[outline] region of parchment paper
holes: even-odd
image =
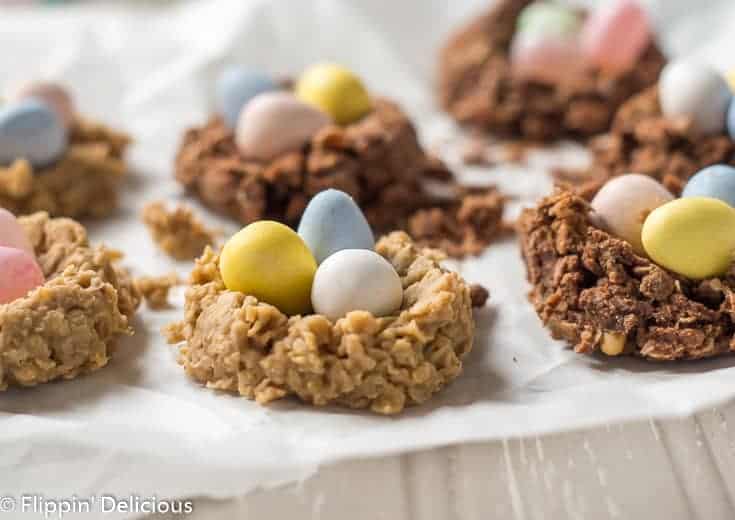
[[[373,456],[467,441],[534,435],[639,418],[681,415],[735,396],[734,358],[677,365],[659,365],[636,360],[598,359],[575,355],[550,339],[525,298],[527,283],[515,240],[495,244],[482,256],[454,264],[468,280],[485,284],[492,292],[491,306],[477,313],[478,339],[460,378],[428,404],[392,418],[334,408],[314,409],[292,400],[265,408],[244,399],[204,389],[187,379],[158,330],[181,315],[182,291],[176,293],[174,310],[156,313],[143,308],[134,322],[137,336],[123,342],[109,366],[91,376],[28,390],[13,390],[0,394],[0,490],[4,494],[40,493],[53,497],[101,494],[171,497],[241,495],[251,489],[304,478],[326,462],[348,457]],[[277,73],[295,73],[314,61],[329,59],[344,63],[363,76],[371,89],[396,98],[414,116],[426,146],[436,146],[469,183],[497,183],[517,197],[509,216],[550,189],[545,167],[559,161],[583,163],[585,156],[574,145],[533,155],[529,167],[463,168],[458,159],[459,130],[436,108],[432,88],[436,51],[450,29],[486,5],[486,0],[382,0],[246,1],[204,0],[149,7],[124,3],[41,9],[0,9],[0,83],[45,75],[62,80],[73,90],[82,112],[131,131],[137,141],[129,156],[136,173],[126,187],[122,210],[110,220],[89,225],[94,239],[127,252],[126,264],[137,274],[163,274],[174,268],[186,276],[191,265],[173,263],[153,246],[139,219],[140,208],[149,200],[185,198],[172,177],[172,161],[181,134],[188,125],[202,122],[210,111],[213,77],[224,64],[243,62]],[[699,55],[725,70],[733,45],[727,29],[735,19],[735,5],[730,0],[648,2],[668,52]],[[202,210],[207,220],[232,233],[237,227]]]

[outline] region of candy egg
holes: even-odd
[[[589,64],[614,72],[622,72],[632,69],[650,42],[651,36],[651,27],[647,16],[636,0],[617,0],[605,6],[593,11],[587,19],[581,32],[581,50],[584,57]]]
[[[717,71],[706,65],[689,61],[680,61],[667,64],[661,74],[659,84],[659,95],[662,112],[667,117],[689,117],[698,130],[706,135],[718,134],[724,131],[727,111],[732,95],[726,81]]]
[[[65,151],[68,140],[67,132],[59,116],[45,104],[33,99],[29,99],[18,103],[4,106],[0,109],[0,163],[8,164],[17,159],[24,158],[31,162],[35,166],[45,166],[53,162]]]
[[[369,312],[377,317],[392,315],[401,307],[403,292],[401,281],[393,266],[381,256],[373,251],[361,249],[346,249],[338,252],[326,259],[319,267],[314,278],[311,294],[311,299],[314,311],[336,321],[350,312],[359,310]]]
[[[269,161],[285,153],[299,150],[321,129],[329,125],[331,121],[326,114],[299,100],[288,92],[272,92],[262,94],[252,99],[242,111],[239,118],[235,135],[236,143],[241,153],[248,158]]]
[[[727,165],[714,165],[703,169],[689,179],[682,193],[682,197],[707,197],[721,200],[735,209],[735,168]]]
[[[650,258],[658,264],[681,275],[694,279],[701,279],[718,276],[725,273],[732,262],[735,249],[735,209],[718,199],[699,197],[677,199],[659,207],[650,214],[643,225],[642,236],[643,245]]]
[[[18,101],[28,99],[35,99],[46,104],[58,114],[64,124],[68,129],[72,124],[75,117],[75,110],[74,103],[70,95],[66,89],[60,85],[52,82],[33,82],[22,85],[9,96],[10,101]]]
[[[729,136],[733,140],[735,140],[735,98],[733,98],[728,106],[726,124]]]
[[[731,69],[726,75],[726,80],[731,89],[731,90],[735,91],[735,69]]]
[[[3,208],[0,208],[0,246],[9,248],[13,248],[22,250],[34,256],[35,252],[25,231],[12,213]]]
[[[44,276],[38,264],[33,256],[24,250],[7,247],[0,247],[0,304],[5,304],[24,296],[30,291],[44,283]]]
[[[345,125],[357,121],[369,112],[371,108],[371,101],[367,91],[359,78],[349,70],[339,65],[327,63],[312,66],[303,73],[296,84],[295,93],[297,97],[305,102],[317,107],[327,113],[340,125]]]
[[[637,254],[646,254],[641,239],[641,231],[645,220],[649,213],[658,207],[674,199],[673,195],[662,185],[650,177],[638,174],[627,174],[612,179],[601,188],[592,200],[591,205],[602,227],[614,235],[630,243]]]
[[[511,43],[510,56],[513,73],[519,77],[540,82],[553,83],[561,82],[569,78],[574,78],[580,70],[580,58],[578,44],[576,38],[551,34],[543,35],[518,33]]]
[[[279,88],[275,81],[268,75],[253,69],[237,66],[230,66],[219,77],[216,84],[216,108],[227,126],[232,129],[236,127],[239,115],[246,104],[256,96],[265,92],[276,90]]]
[[[563,5],[554,2],[542,1],[538,1],[530,4],[522,10],[517,19],[517,32],[540,34],[573,35],[577,33],[580,29],[581,25],[580,19],[575,10]]]
[[[371,229],[363,213],[351,197],[340,190],[330,189],[318,193],[309,203],[301,219],[298,229],[298,233],[313,253],[318,263],[322,263],[327,257],[340,250],[349,249],[374,249],[374,237]]]
[[[302,314],[310,311],[310,292],[317,265],[315,259],[302,239],[289,227],[273,221],[259,221],[246,226],[228,241],[221,252],[219,266],[223,281],[227,289],[254,296],[260,300],[275,306],[288,315]]]

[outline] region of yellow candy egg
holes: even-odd
[[[295,95],[303,101],[319,108],[330,115],[334,121],[341,125],[350,124],[360,119],[371,110],[371,101],[367,91],[359,78],[349,70],[339,65],[327,63],[312,66],[302,74],[296,85]]]
[[[642,231],[642,240],[644,248],[651,259],[658,264],[681,275],[695,279],[702,279],[723,275],[732,263],[735,249],[735,209],[720,200],[706,197],[692,197],[674,200],[656,208],[645,220]]]
[[[222,250],[219,265],[222,278],[227,289],[254,296],[263,302],[273,305],[288,315],[303,314],[309,312],[311,307],[310,298],[312,284],[317,265],[313,255],[298,234],[285,225],[272,221],[258,221],[247,226],[230,238]]]

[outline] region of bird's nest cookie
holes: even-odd
[[[21,298],[0,306],[0,390],[12,385],[32,386],[60,378],[70,379],[103,367],[108,361],[118,337],[133,333],[128,322],[141,300],[127,272],[113,265],[120,255],[103,247],[90,245],[84,228],[77,222],[66,218],[52,219],[45,212],[19,218],[30,239],[46,279],[45,283]]]
[[[657,86],[653,86],[625,103],[619,108],[610,132],[591,141],[590,148],[594,159],[590,168],[576,171],[562,170],[555,172],[556,180],[573,188],[587,198],[591,198],[610,178],[631,172],[648,175],[660,181],[674,194],[680,194],[687,180],[701,169],[714,164],[729,164],[735,166],[735,142],[726,133],[710,136],[702,136],[693,126],[691,120],[684,118],[668,118],[662,115]]]
[[[62,157],[51,166],[34,169],[26,159],[19,159],[6,167],[0,167],[0,205],[19,215],[43,211],[57,217],[102,217],[111,213],[117,206],[117,192],[127,170],[123,155],[130,141],[129,137],[100,124],[77,118],[70,129],[69,146]]]
[[[203,126],[192,128],[185,133],[176,159],[175,174],[178,181],[210,207],[233,217],[245,224],[262,219],[273,219],[295,227],[311,197],[331,187],[349,193],[363,210],[370,224],[381,233],[403,228],[422,245],[441,249],[456,257],[478,253],[508,229],[503,222],[504,197],[494,188],[461,188],[444,164],[421,148],[414,125],[398,105],[386,99],[376,98],[370,113],[360,120],[347,126],[331,125],[318,132],[302,150],[286,153],[268,162],[248,160],[238,152],[232,131],[216,116]],[[446,196],[438,196],[426,187],[431,181],[441,184]]]
[[[404,287],[404,295],[400,313],[392,317],[377,318],[365,311],[352,311],[335,323],[320,315],[287,317],[274,307],[248,295],[225,290],[218,267],[218,255],[208,248],[195,267],[186,296],[184,320],[167,328],[170,343],[184,342],[180,349],[180,362],[189,376],[211,388],[234,392],[263,404],[292,394],[313,405],[335,403],[354,408],[368,408],[377,413],[392,414],[401,412],[407,405],[423,403],[461,373],[463,357],[472,349],[474,328],[469,287],[459,275],[441,268],[435,253],[417,248],[404,232],[395,232],[377,242],[376,251],[390,261],[400,276]]]
[[[516,20],[523,9],[534,0],[499,0],[491,9],[457,32],[447,43],[440,55],[438,75],[440,100],[445,109],[460,123],[504,137],[543,141],[553,140],[566,136],[586,138],[606,131],[618,107],[630,97],[656,82],[665,59],[655,43],[651,44],[631,71],[617,76],[605,75],[596,70],[589,70],[562,84],[552,85],[522,79],[514,76],[509,59],[509,48],[516,30]]]
[[[539,316],[554,338],[566,340],[579,352],[589,353],[601,351],[609,355],[629,354],[659,361],[706,358],[735,350],[735,265],[724,277],[696,281],[677,275],[634,253],[631,245],[595,227],[589,217],[591,209],[585,200],[571,192],[559,191],[553,195],[542,200],[535,208],[524,210],[519,223],[523,255],[532,289],[529,296]]]

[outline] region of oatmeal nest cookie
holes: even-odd
[[[469,287],[459,275],[441,268],[436,253],[418,249],[404,232],[395,232],[378,241],[376,251],[390,261],[400,276],[404,287],[403,303],[399,315],[381,318],[364,311],[352,311],[335,323],[321,315],[287,317],[273,306],[260,302],[252,296],[226,290],[218,269],[218,255],[208,248],[199,260],[191,276],[191,287],[187,290],[184,320],[167,328],[170,343],[186,342],[180,348],[180,362],[189,376],[211,388],[234,392],[263,404],[293,394],[314,406],[335,403],[353,408],[367,408],[380,414],[397,414],[408,405],[423,403],[461,373],[463,357],[472,349],[474,328]]]
[[[715,356],[735,350],[735,264],[725,276],[701,281],[691,280],[666,270],[648,259],[635,254],[630,244],[595,227],[590,220],[590,207],[584,199],[570,192],[560,191],[540,201],[536,208],[524,210],[519,222],[522,250],[532,288],[529,297],[539,316],[554,338],[567,340],[577,352],[588,353],[599,351],[609,355],[628,354],[658,361],[693,359]]]
[[[370,224],[379,232],[404,229],[422,245],[441,249],[456,257],[478,253],[508,230],[503,221],[504,197],[494,188],[462,188],[443,163],[423,150],[411,121],[398,105],[388,100],[378,98],[373,100],[372,111],[358,122],[342,127],[333,124],[316,134],[303,150],[285,154],[269,162],[246,160],[238,152],[232,131],[218,117],[214,117],[202,127],[195,127],[185,133],[176,159],[175,176],[180,183],[212,209],[225,213],[245,224],[268,218],[296,226],[310,199],[319,192],[331,188],[349,193],[363,210]],[[426,187],[430,181],[441,184],[448,195],[439,197]]]
[[[735,166],[735,142],[727,135],[704,136],[697,132],[687,118],[669,118],[662,116],[657,85],[630,99],[619,109],[610,132],[591,141],[590,148],[593,155],[593,162],[590,168],[579,171],[560,170],[554,173],[558,182],[571,186],[586,198],[590,198],[612,177],[633,172],[648,175],[660,181],[674,194],[679,195],[688,179],[703,168],[715,164],[729,164]]]
[[[536,141],[549,141],[567,136],[585,138],[607,131],[617,109],[625,100],[656,82],[666,60],[656,44],[652,43],[642,56],[637,66],[625,74],[613,76],[592,69],[562,84],[550,85],[518,78],[513,75],[509,58],[509,48],[516,29],[516,20],[523,9],[534,0],[500,0],[488,11],[453,35],[440,54],[438,73],[438,93],[441,104],[459,123],[495,134],[501,137],[520,138]]]
[[[139,303],[140,297],[127,272],[113,265],[120,255],[103,247],[89,245],[85,229],[78,223],[66,218],[50,219],[47,213],[38,213],[18,219],[30,238],[46,280],[45,284],[37,288],[24,297],[0,306],[0,391],[11,385],[32,386],[59,378],[70,379],[103,367],[108,361],[119,336],[133,334],[129,322]]]
[[[61,158],[50,166],[35,170],[27,160],[20,158],[7,167],[0,167],[0,205],[19,215],[43,211],[53,216],[77,218],[84,217],[103,217],[111,213],[117,206],[117,193],[120,182],[126,173],[126,166],[122,156],[131,140],[128,136],[94,122],[77,118],[70,129],[69,147]]]

